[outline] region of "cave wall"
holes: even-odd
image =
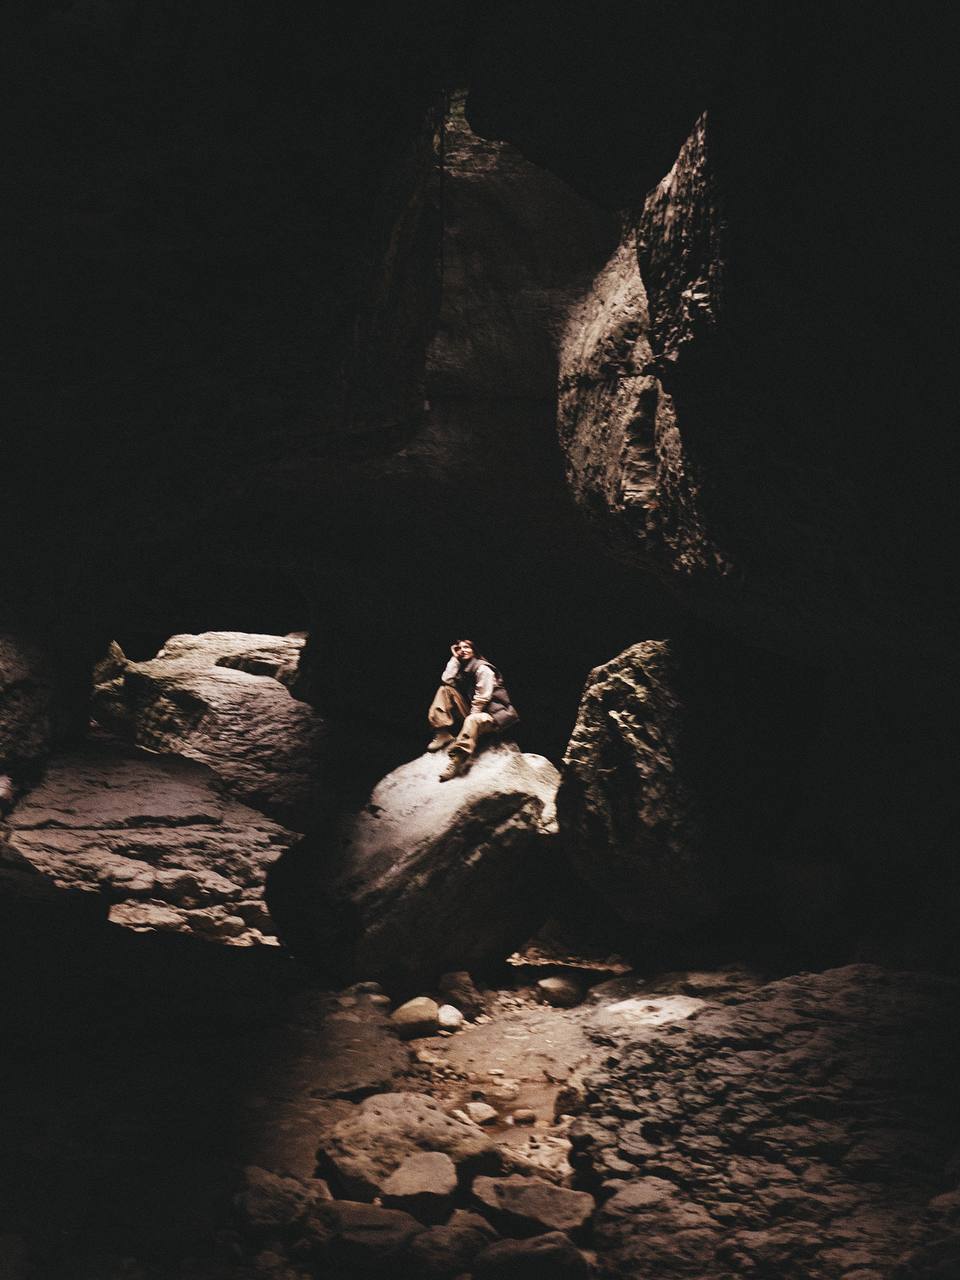
[[[819,952],[861,945],[919,955],[957,909],[946,834],[956,826],[955,752],[944,729],[957,713],[956,600],[947,548],[955,538],[950,302],[938,283],[945,254],[954,244],[941,160],[956,82],[940,51],[946,30],[931,13],[908,15],[893,6],[831,10],[790,6],[744,13],[732,39],[717,42],[678,148],[659,182],[647,182],[646,154],[635,162],[646,188],[639,196],[618,144],[624,140],[622,87],[605,92],[597,59],[586,57],[571,98],[593,103],[559,144],[544,108],[560,95],[580,27],[576,18],[553,29],[557,59],[537,60],[533,41],[514,50],[513,72],[524,88],[513,93],[496,69],[481,69],[472,119],[550,163],[575,185],[624,210],[621,243],[574,314],[564,344],[559,422],[571,489],[605,539],[640,568],[656,570],[688,611],[737,640],[784,657],[786,689],[818,669],[823,677],[811,713],[820,723],[793,782],[795,824],[775,833],[766,904]],[[671,70],[690,41],[680,32],[664,46],[655,23],[644,56]],[[805,732],[811,716],[784,713],[783,739]],[[592,879],[612,871],[601,840],[592,848]],[[631,105],[638,111],[650,86],[640,80]],[[682,904],[682,894],[665,894],[665,916]],[[619,30],[627,47],[645,20]],[[717,680],[737,681],[736,663]]]
[[[85,658],[116,635],[140,658],[173,632],[225,627],[281,632],[310,622],[312,637],[298,690],[346,723],[373,775],[419,744],[418,723],[453,632],[471,631],[505,671],[534,746],[559,756],[585,671],[644,637],[670,635],[682,613],[823,675],[822,735],[804,775],[829,778],[781,848],[784,866],[872,867],[880,903],[918,867],[940,867],[955,815],[948,797],[946,737],[957,699],[952,299],[944,284],[956,241],[947,156],[956,109],[947,16],[885,4],[843,7],[678,4],[421,6],[418,12],[298,5],[279,13],[212,0],[152,12],[121,0],[17,7],[6,44],[16,189],[5,211],[12,255],[9,425],[2,461],[3,625],[20,635],[68,637]],[[571,313],[561,380],[561,437],[567,451],[567,481],[553,435],[556,338]],[[890,788],[898,761],[880,708],[893,701],[912,785]]]

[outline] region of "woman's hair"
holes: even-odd
[[[467,644],[473,649],[475,659],[480,661],[489,663],[489,660],[478,650],[476,645],[472,639],[464,638],[454,641],[454,645]]]

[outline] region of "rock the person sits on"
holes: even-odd
[[[476,653],[474,641],[461,638],[451,645],[451,656],[442,672],[441,683],[428,710],[428,720],[435,733],[427,749],[431,751],[448,750],[449,761],[439,777],[441,781],[449,780],[463,771],[476,751],[479,737],[493,734],[504,735],[520,721],[498,670],[488,659]]]

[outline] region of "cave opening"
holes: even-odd
[[[960,1272],[958,1149],[957,638],[949,528],[956,524],[954,295],[941,285],[956,224],[946,143],[957,113],[952,33],[933,6],[757,6],[728,2],[388,6],[168,4],[62,2],[18,7],[7,34],[16,113],[8,217],[15,338],[0,476],[0,939],[3,981],[0,1272],[17,1280],[455,1280],[783,1277],[936,1280]],[[468,634],[496,664],[522,717],[515,740],[492,740],[463,773],[442,781],[424,715],[453,638]]]

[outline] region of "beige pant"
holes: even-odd
[[[461,722],[460,732],[449,750],[471,755],[475,753],[479,736],[495,732],[496,726],[493,717],[487,713],[471,713],[458,691],[449,685],[440,685],[428,710],[428,722],[434,730],[451,729]]]

